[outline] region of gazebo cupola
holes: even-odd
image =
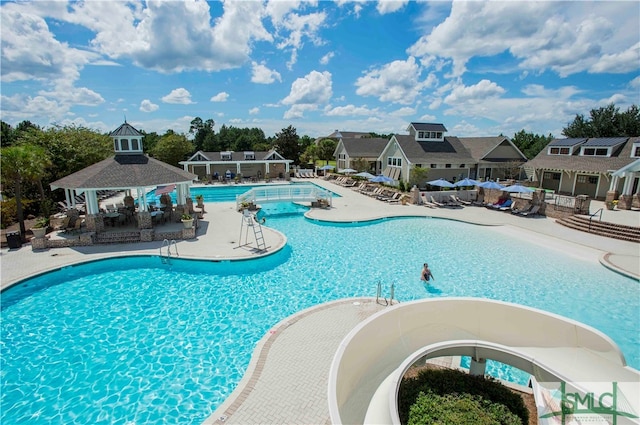
[[[113,139],[115,155],[121,155],[134,154],[139,155],[143,154],[143,146],[142,139],[145,136],[129,124],[125,121],[122,125],[108,135]]]

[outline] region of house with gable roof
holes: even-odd
[[[640,157],[640,137],[608,137],[606,138],[576,138],[554,139],[534,158],[525,165],[528,173],[532,176],[533,180],[539,182],[540,187],[553,190],[560,194],[575,196],[584,195],[597,199],[616,199],[620,193],[629,199],[633,198],[637,201],[639,190],[640,170],[636,170],[637,166],[632,166]],[[627,205],[631,208],[631,201]]]
[[[461,138],[447,135],[447,128],[441,123],[410,123],[408,129],[409,135],[393,135],[378,158],[383,174],[395,180],[409,181],[411,168],[429,168],[429,181],[441,178],[453,182],[467,177],[474,178],[501,178],[510,177],[527,158],[506,136]]]
[[[356,160],[365,160],[368,164],[368,169],[357,171],[366,171],[373,174],[380,174],[380,165],[378,161],[380,154],[389,141],[383,138],[361,137],[350,137],[348,138],[341,138],[338,143],[334,152],[336,163],[338,169],[356,168],[354,162]]]
[[[229,179],[238,176],[260,179],[267,178],[289,178],[290,164],[294,161],[286,159],[274,149],[267,151],[248,151],[238,152],[230,151],[210,152],[198,151],[185,161],[179,162],[185,170],[197,175],[200,180],[208,180],[215,177],[225,178]]]

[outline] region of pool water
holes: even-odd
[[[190,192],[193,199],[198,195],[203,195],[203,202],[235,202],[237,196],[243,194],[252,189],[258,187],[277,187],[278,185],[271,184],[261,185],[242,185],[228,184],[230,185],[216,186],[198,186],[190,188]],[[155,202],[159,204],[160,196],[155,194],[155,190],[151,190],[147,195],[147,202]],[[315,185],[312,182],[292,182],[287,184],[296,184]],[[174,204],[176,203],[176,191],[170,193],[170,195]],[[340,195],[332,191],[332,197],[340,197]],[[318,186],[319,189],[326,190],[324,187]]]
[[[630,366],[640,368],[640,288],[638,282],[612,272],[602,266],[531,245],[483,227],[445,220],[424,218],[388,219],[366,224],[328,224],[307,220],[300,214],[305,208],[291,204],[274,204],[265,209],[267,225],[285,233],[289,244],[280,252],[256,260],[214,262],[174,260],[164,265],[158,257],[144,256],[97,261],[32,278],[2,293],[2,329],[0,372],[2,380],[0,421],[4,423],[103,424],[118,423],[128,424],[201,423],[229,396],[244,374],[257,341],[283,318],[311,306],[346,297],[375,296],[378,281],[387,295],[393,282],[398,301],[450,296],[476,296],[524,304],[576,319],[607,333],[622,349]],[[435,278],[428,286],[419,280],[421,265],[427,260]]]

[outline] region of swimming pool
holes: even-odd
[[[375,296],[377,283],[396,285],[396,298],[403,301],[427,297],[476,296],[519,303],[557,313],[584,322],[608,334],[620,345],[631,367],[640,368],[640,344],[639,337],[640,291],[638,283],[597,265],[540,248],[478,226],[430,218],[381,220],[367,224],[331,224],[308,221],[298,213],[305,209],[298,206],[282,215],[275,205],[267,224],[287,235],[288,245],[280,252],[261,259],[235,262],[204,262],[177,260],[166,266],[157,257],[134,257],[93,262],[33,278],[2,294],[1,422],[74,423],[201,423],[231,392],[243,375],[256,342],[284,317],[311,306],[344,297]],[[426,287],[419,279],[420,265],[428,260],[436,280]]]
[[[197,186],[191,187],[190,192],[193,199],[198,195],[203,195],[203,202],[236,202],[236,195],[240,195],[256,187],[277,187],[277,184],[249,185],[240,185],[231,184],[227,185],[205,186]],[[147,193],[147,201],[159,203],[160,196],[156,195],[154,190]],[[284,185],[296,184],[314,185],[323,190],[329,190],[325,188],[317,185],[312,182],[291,182]],[[175,191],[170,193],[170,195],[174,204],[176,203],[176,195]],[[340,197],[340,195],[332,191],[332,197]]]

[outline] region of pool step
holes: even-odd
[[[640,227],[617,224],[595,220],[589,220],[590,216],[575,215],[556,220],[556,222],[567,227],[578,230],[606,237],[633,242],[640,243]]]
[[[96,234],[96,242],[101,244],[120,243],[135,243],[141,241],[140,231],[131,231],[129,232],[108,232],[100,233]]]

